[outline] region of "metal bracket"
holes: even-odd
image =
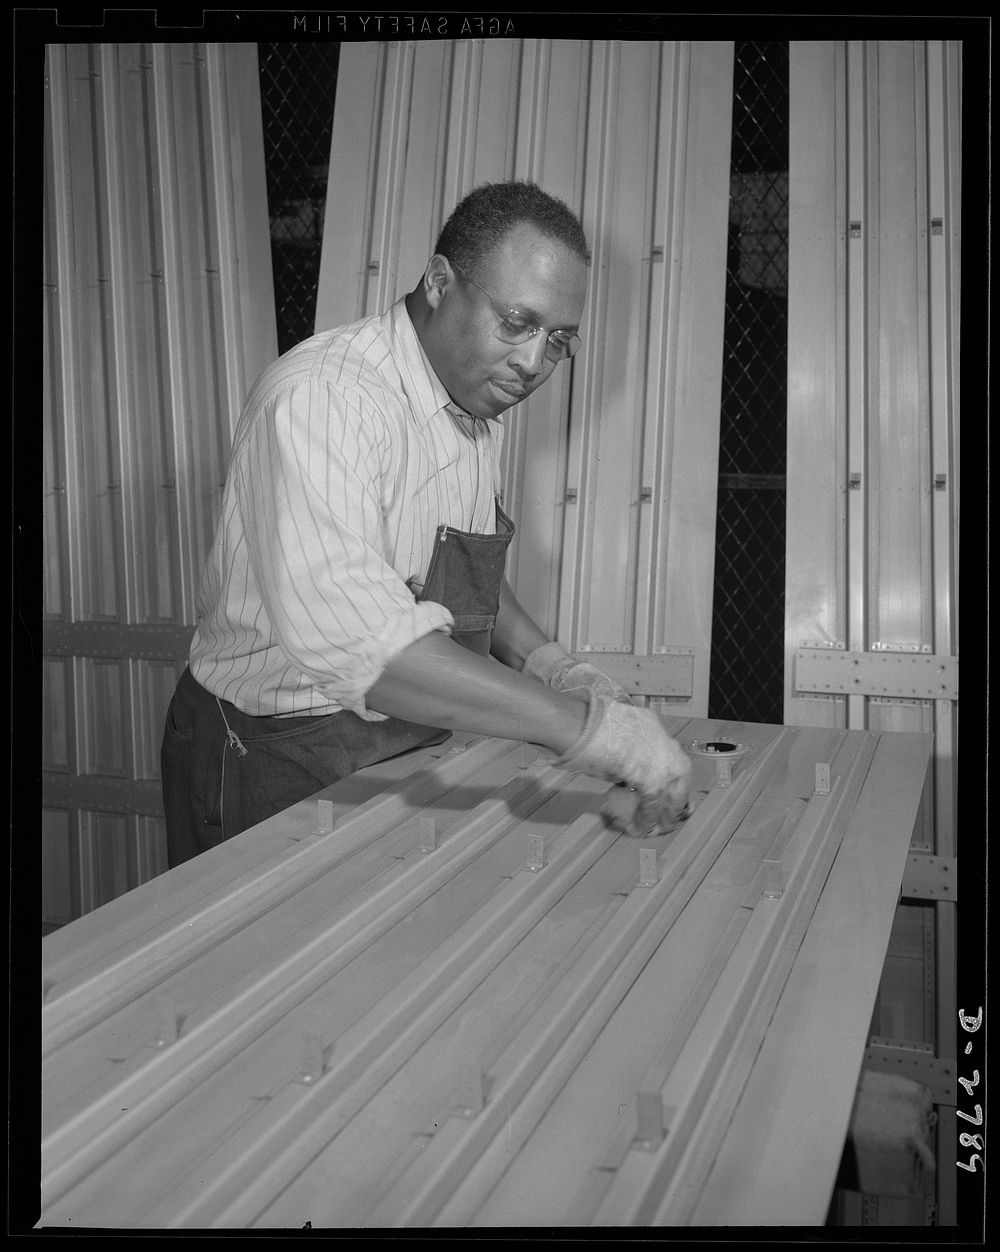
[[[180,1018],[173,1000],[166,995],[160,994],[155,997],[154,1002],[155,1020],[154,1043],[157,1048],[163,1048],[177,1040],[180,1029]]]
[[[42,624],[42,650],[44,655],[53,657],[86,656],[99,658],[180,661],[186,659],[194,627],[165,624],[129,624],[117,622],[67,622],[49,619]]]
[[[655,697],[676,696],[689,698],[693,695],[694,649],[677,648],[650,655],[625,654],[602,650],[577,649],[573,655],[579,660],[591,663],[619,682],[630,694]]]
[[[865,1053],[865,1066],[873,1071],[895,1073],[912,1079],[928,1089],[936,1104],[955,1106],[957,1102],[956,1063],[937,1058],[931,1045],[878,1037],[872,1037]]]
[[[45,770],[42,777],[46,808],[58,809],[79,808],[112,813],[132,813],[143,816],[162,816],[162,788],[158,781],[114,778],[103,775],[67,775]]]
[[[418,814],[417,819],[417,847],[420,852],[432,852],[436,850],[437,844],[437,833],[435,820],[432,814]]]
[[[639,872],[638,885],[644,887],[656,886],[658,879],[658,861],[656,849],[649,847],[639,848]]]
[[[486,1076],[480,1066],[474,1061],[458,1062],[457,1069],[459,1084],[449,1111],[451,1116],[471,1119],[477,1116],[485,1107],[487,1091]]]
[[[308,1086],[319,1080],[323,1076],[324,1068],[323,1041],[320,1032],[313,1030],[306,1030],[302,1032],[300,1040],[301,1060],[300,1068],[296,1080],[300,1084]]]
[[[795,689],[797,693],[826,692],[872,696],[891,696],[932,700],[958,700],[958,657],[907,652],[874,652],[838,651],[808,647],[795,652]]]
[[[659,1091],[649,1092],[639,1091],[636,1097],[636,1135],[632,1145],[642,1150],[649,1152],[655,1151],[664,1140],[666,1132],[662,1096]]]
[[[901,894],[909,898],[957,901],[958,876],[957,871],[957,859],[935,856],[925,852],[911,849],[903,876]]]

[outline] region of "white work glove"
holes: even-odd
[[[554,690],[569,693],[577,692],[581,694],[588,689],[607,698],[625,703],[632,703],[631,697],[621,685],[598,668],[586,662],[577,661],[564,650],[558,642],[550,642],[536,649],[527,657],[522,672],[535,678]]]
[[[554,766],[623,784],[628,791],[616,788],[605,804],[604,815],[613,827],[642,835],[656,828],[667,832],[687,816],[691,776],[691,761],[679,744],[667,733],[659,719],[651,710],[624,704],[590,692],[588,714],[582,734],[564,755],[551,762]]]

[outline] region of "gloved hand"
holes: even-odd
[[[612,824],[642,834],[654,829],[669,830],[687,815],[691,775],[691,761],[679,744],[667,733],[657,716],[650,710],[617,702],[590,692],[588,715],[581,735],[564,755],[551,762],[554,766],[624,784],[636,792],[637,802],[630,828],[621,808],[609,798],[605,814]]]
[[[527,657],[522,672],[535,678],[556,691],[582,694],[588,689],[607,698],[630,704],[632,700],[627,691],[617,682],[598,668],[586,662],[577,661],[564,650],[558,642],[550,642],[536,649]]]

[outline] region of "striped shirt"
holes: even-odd
[[[454,625],[450,613],[438,603],[417,603],[406,581],[425,582],[438,524],[476,533],[494,533],[502,423],[472,418],[457,408],[429,364],[402,299],[381,315],[311,337],[284,355],[263,373],[249,394],[235,434],[219,525],[201,580],[196,603],[198,622],[190,652],[190,671],[203,687],[251,715],[312,715],[350,709],[369,721],[383,716],[367,708],[364,697],[388,664],[416,639]]]

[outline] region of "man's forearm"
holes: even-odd
[[[374,711],[426,725],[534,743],[561,755],[575,743],[582,732],[587,710],[582,702],[554,691],[492,659],[471,653],[442,632],[434,631],[411,644],[386,669],[367,694],[366,705]]]
[[[493,656],[511,669],[520,672],[526,659],[531,652],[550,641],[519,602],[505,578],[501,585],[498,611],[491,650]]]

